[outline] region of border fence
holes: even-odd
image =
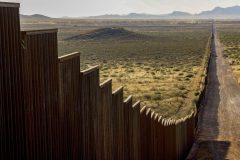
[[[31,160],[143,160],[166,160],[185,159],[193,143],[196,129],[197,113],[192,113],[188,116],[179,120],[169,119],[164,119],[159,114],[154,112],[149,108],[140,106],[140,102],[133,103],[131,96],[124,100],[122,87],[112,92],[112,81],[109,80],[99,85],[99,69],[97,66],[80,72],[80,52],[72,53],[58,58],[57,43],[57,29],[48,30],[20,31],[19,10],[19,4],[0,2],[0,160],[14,160],[18,159]]]

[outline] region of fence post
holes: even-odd
[[[151,159],[153,160],[164,159],[164,129],[162,124],[158,122],[162,119],[161,118],[157,113],[152,112],[151,121],[152,119],[151,126],[151,130],[152,136],[151,134],[152,146],[152,154],[151,152],[152,157]]]
[[[82,137],[83,157],[84,160],[91,160],[96,159],[96,146],[97,138],[99,137],[96,137],[97,133],[97,112],[99,105],[99,67],[97,66],[83,71],[81,71],[80,80],[80,100],[81,112],[81,116],[82,134],[81,132]]]
[[[24,84],[23,86],[25,95],[24,99],[25,111],[26,139],[27,147],[28,159],[60,159],[59,144],[60,133],[58,129],[59,129],[59,119],[58,115],[59,111],[59,101],[58,92],[59,94],[58,86],[59,88],[58,81],[59,76],[58,73],[58,63],[57,40],[57,29],[51,30],[22,31],[22,53],[24,57],[23,73],[24,77]]]
[[[141,157],[143,160],[147,159],[151,159],[151,152],[152,148],[151,143],[151,138],[152,134],[151,129],[151,109],[145,106],[141,108],[140,115],[140,124],[141,142]]]
[[[76,160],[81,159],[82,152],[81,143],[81,131],[80,126],[81,128],[80,113],[80,100],[79,102],[80,92],[80,52],[76,52],[60,57],[59,58],[59,99],[60,105],[59,110],[61,134],[60,146],[61,148],[60,152],[61,156],[61,159],[69,159]]]
[[[113,128],[114,144],[115,144],[113,148],[114,148],[114,152],[113,150],[115,160],[123,160],[124,158],[123,151],[124,153],[124,140],[123,136],[124,128],[124,118],[123,111],[124,113],[123,98],[123,88],[121,87],[112,93],[112,99],[113,115],[112,113],[113,119]]]
[[[117,145],[113,143],[113,126],[112,117],[113,113],[112,102],[112,80],[107,80],[100,85],[100,91],[99,98],[100,96],[99,104],[100,102],[97,115],[98,119],[98,131],[97,136],[98,140],[96,144],[97,146],[97,160],[112,160],[113,158],[113,145]]]
[[[133,113],[132,118],[133,136],[132,134],[133,139],[132,144],[133,142],[133,160],[141,160],[141,149],[140,145],[141,145],[140,133],[141,135],[140,131],[141,133],[140,126],[140,101],[136,102],[132,107]]]
[[[189,152],[194,142],[195,132],[195,115],[193,114],[190,118],[189,120],[188,118],[187,125],[187,149]]]
[[[131,127],[130,129],[130,125],[131,121],[129,118],[129,113],[132,107],[132,96],[129,96],[124,102],[124,129],[123,134],[124,132],[124,159],[126,160],[130,160],[131,155],[130,157],[132,151],[130,146],[131,144],[129,137]]]
[[[176,125],[171,125],[170,122],[171,124],[170,120],[163,120],[164,128],[164,140],[165,148],[164,146],[165,152],[165,160],[173,160],[177,159],[176,146],[177,148],[176,144],[177,146],[176,141],[177,143],[176,136]]]
[[[7,159],[11,160],[16,159],[26,159],[25,141],[24,132],[24,110],[23,99],[22,76],[22,57],[20,43],[20,31],[19,8],[20,4],[14,3],[0,2],[0,133],[0,159]]]

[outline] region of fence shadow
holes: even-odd
[[[210,159],[225,160],[227,155],[228,149],[230,146],[230,142],[224,141],[204,141],[199,144],[199,151],[196,157],[196,159]],[[212,152],[212,147],[211,149],[209,148],[213,146],[217,146],[213,149],[216,151]]]

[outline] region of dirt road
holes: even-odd
[[[208,83],[206,94],[206,98],[204,102],[200,119],[199,124],[199,132],[197,138],[196,145],[197,151],[193,159],[212,159],[221,160],[223,159],[240,160],[240,87],[231,70],[231,68],[227,60],[223,56],[223,49],[221,45],[217,35],[215,33],[214,39],[212,45],[212,55],[210,61]]]

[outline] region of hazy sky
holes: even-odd
[[[74,17],[89,16],[107,14],[120,14],[137,13],[141,13],[160,14],[169,13],[176,10],[179,11],[186,11],[192,13],[198,13],[204,10],[208,10],[212,9],[217,6],[223,7],[227,7],[236,5],[240,5],[240,0],[20,0],[21,4],[21,14],[33,14],[38,13],[53,17],[70,16]],[[19,2],[19,0],[6,0],[11,1]]]

